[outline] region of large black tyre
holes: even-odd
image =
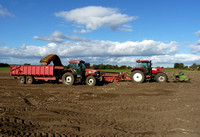
[[[158,73],[157,75],[156,73],[155,79],[156,81],[162,83],[163,82],[167,82],[168,80],[168,76],[164,73]]]
[[[73,85],[75,81],[74,76],[71,72],[69,72],[65,73],[62,77],[62,83],[66,85]]]
[[[32,76],[27,76],[26,78],[26,82],[27,84],[31,84],[35,81],[34,80]]]
[[[139,70],[136,70],[131,73],[131,78],[132,82],[141,83],[143,83],[145,79],[144,73],[143,72]]]
[[[25,76],[21,76],[18,78],[18,82],[21,84],[25,84],[26,82]]]
[[[86,84],[90,86],[95,86],[96,84],[96,78],[92,76],[88,76],[86,79]]]

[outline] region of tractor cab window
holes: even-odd
[[[70,63],[69,66],[69,68],[75,68],[73,69],[78,68],[78,63]]]
[[[136,67],[139,67],[148,68],[148,63],[144,62],[140,62],[136,64]]]
[[[148,68],[148,63],[144,62],[142,64],[143,69],[144,68]]]
[[[141,63],[137,63],[136,66],[137,67],[142,67]]]
[[[81,77],[82,76],[82,72],[81,65],[83,63],[70,63],[69,68],[73,69],[76,73],[78,77]]]
[[[136,67],[140,67],[144,68],[145,72],[147,72],[148,74],[149,70],[150,66],[149,68],[150,64],[151,63],[143,62],[138,62],[136,65]]]

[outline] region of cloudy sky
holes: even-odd
[[[0,63],[19,64],[29,63],[38,65],[40,59],[49,54],[53,53],[59,55],[64,65],[67,65],[69,60],[80,59],[84,60],[92,64],[101,64],[99,63],[110,64],[127,65],[134,66],[136,59],[147,59],[152,60],[155,66],[173,66],[174,63],[179,62],[189,65],[196,63],[200,64],[200,2],[199,0],[169,0],[165,1],[157,0],[75,0],[71,1],[63,0],[58,1],[54,0],[0,0]]]

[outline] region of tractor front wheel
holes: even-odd
[[[155,80],[158,82],[162,83],[163,82],[167,82],[168,78],[166,74],[164,73],[159,73],[155,76]]]
[[[62,83],[66,85],[73,85],[75,80],[74,79],[74,75],[72,73],[68,72],[66,73],[62,76]]]
[[[139,70],[136,70],[131,73],[131,78],[132,82],[143,83],[145,79],[144,73],[143,72]]]
[[[96,78],[92,76],[88,76],[86,79],[86,84],[90,86],[95,86],[96,84]]]

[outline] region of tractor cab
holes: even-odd
[[[76,72],[77,76],[77,77],[81,77],[81,79],[84,75],[83,76],[86,67],[85,66],[84,62],[85,64],[85,62],[81,60],[74,60],[69,62],[70,64],[69,63],[69,68],[74,70]]]
[[[151,74],[151,65],[152,65],[151,61],[145,60],[137,60],[136,63],[136,68],[143,68],[145,73],[149,74],[150,72]]]

